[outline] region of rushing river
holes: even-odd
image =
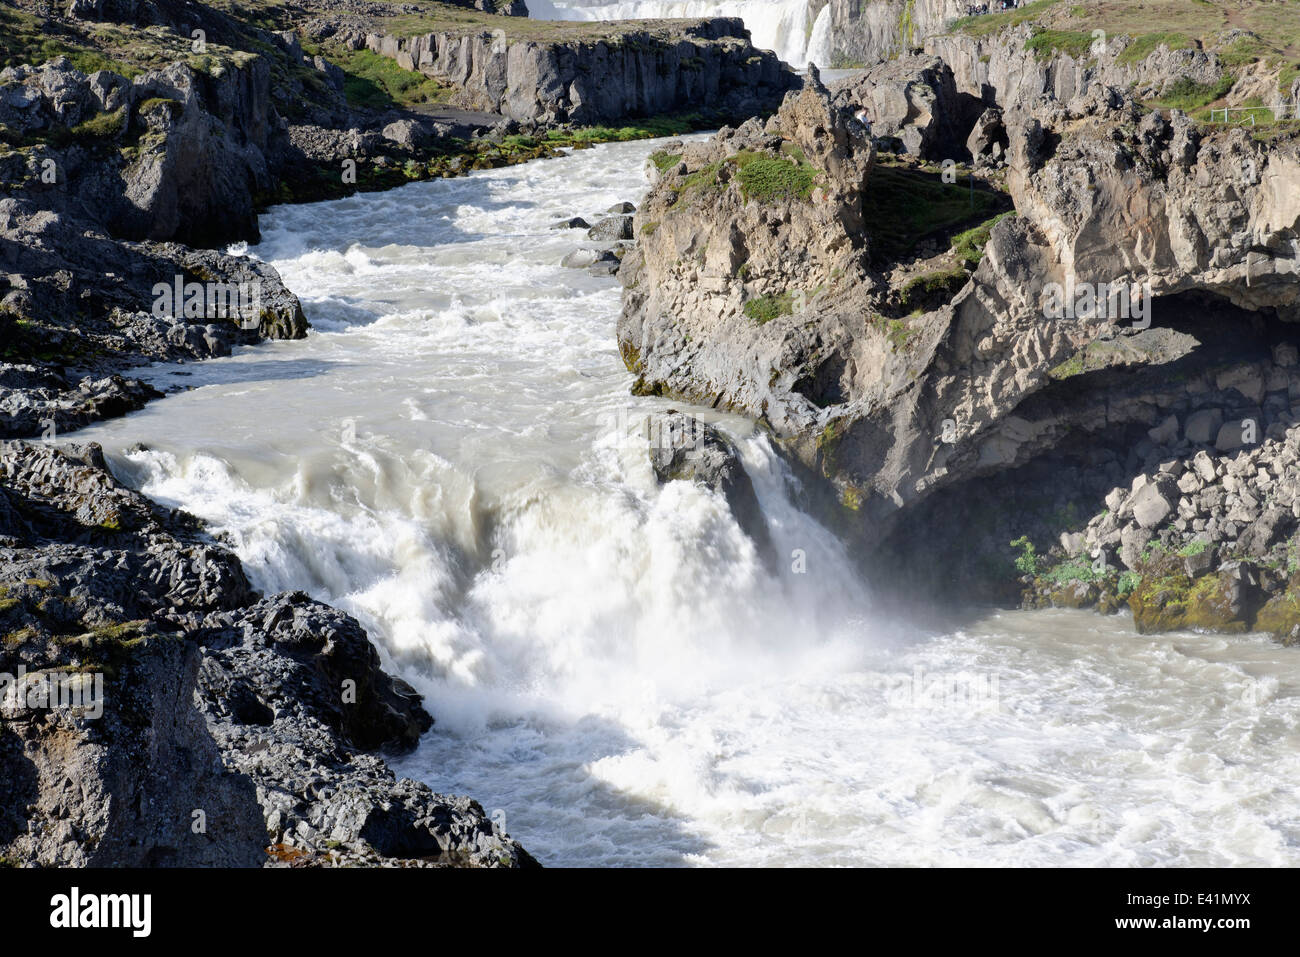
[[[424,692],[438,724],[397,770],[505,812],[507,829],[546,864],[720,864],[1271,865],[1300,863],[1300,653],[1255,636],[1135,636],[1127,618],[1064,612],[1006,613],[971,621],[947,634],[919,633],[873,614],[870,590],[851,573],[836,540],[792,504],[789,478],[765,439],[739,419],[705,415],[737,437],[783,562],[770,572],[717,496],[685,482],[655,485],[644,448],[610,425],[673,404],[633,397],[614,343],[619,284],[558,265],[584,234],[549,228],[559,218],[594,214],[644,191],[641,165],[654,142],[608,145],[562,158],[314,205],[276,208],[262,218],[264,241],[250,252],[274,263],[315,324],[307,341],[269,343],[221,360],[149,370],[160,387],[189,386],[133,415],[80,433],[104,444],[119,474],[157,499],[190,510],[227,535],[261,590],[303,589],[360,617],[393,667]]]

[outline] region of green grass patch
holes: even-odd
[[[0,66],[27,64],[38,66],[57,56],[66,56],[75,68],[87,74],[103,70],[123,73],[125,68],[92,47],[78,34],[64,25],[46,18],[39,18],[17,10],[0,8]]]
[[[779,158],[748,151],[743,151],[730,158],[737,168],[743,196],[760,202],[771,203],[795,199],[806,200],[810,197],[817,173],[816,169],[803,158],[801,153],[793,158]]]
[[[665,174],[670,170],[676,167],[681,160],[681,154],[664,150],[660,150],[651,154],[650,161],[661,174]]]
[[[1090,33],[1071,31],[1041,29],[1035,31],[1025,44],[1026,49],[1034,53],[1036,60],[1049,60],[1055,52],[1067,54],[1077,60],[1087,58],[1090,54],[1090,49],[1094,40]]]
[[[1241,67],[1255,62],[1267,56],[1271,51],[1265,44],[1253,37],[1240,37],[1228,46],[1215,52],[1221,63],[1228,67]]]
[[[677,197],[673,205],[674,209],[692,202],[702,194],[708,191],[720,188],[718,174],[722,166],[722,161],[708,165],[687,175],[677,187]]]
[[[367,50],[348,50],[335,46],[327,52],[327,59],[344,70],[344,92],[349,104],[356,108],[387,109],[392,107],[444,102],[450,98],[453,90],[418,72],[404,69],[394,60]]]
[[[697,113],[686,113],[646,118],[621,126],[596,126],[582,127],[572,131],[556,130],[547,131],[547,139],[554,141],[589,143],[625,142],[642,139],[684,135],[700,128],[703,120]]]
[[[1202,84],[1185,77],[1180,77],[1167,87],[1155,104],[1161,108],[1176,109],[1190,113],[1204,107],[1226,95],[1235,83],[1235,77],[1226,73],[1216,84]]]
[[[1131,65],[1143,61],[1162,45],[1171,50],[1186,49],[1194,46],[1193,40],[1184,33],[1173,31],[1144,34],[1135,38],[1122,52],[1117,58],[1118,63]]]
[[[743,309],[744,314],[761,325],[781,316],[791,314],[793,310],[794,294],[790,291],[778,294],[758,297],[751,299],[744,304]]]
[[[968,276],[964,269],[958,268],[935,271],[914,277],[903,286],[899,294],[901,309],[906,312],[923,311],[935,305],[948,302],[966,283]]]
[[[954,22],[952,28],[953,32],[960,32],[975,36],[988,36],[1017,25],[1034,20],[1049,11],[1058,4],[1060,0],[1036,0],[1018,9],[962,18]]]
[[[929,236],[967,224],[985,221],[1002,199],[997,194],[981,189],[971,190],[968,186],[944,183],[938,174],[879,164],[870,175],[863,203],[863,210],[873,258],[880,262],[893,261],[910,253],[919,241]]]
[[[124,127],[126,115],[125,106],[110,113],[101,113],[70,129],[70,136],[77,140],[102,140],[111,138],[121,133]]]
[[[974,269],[982,259],[984,249],[988,242],[993,228],[1006,217],[1015,215],[1015,211],[1008,211],[996,215],[975,227],[957,234],[952,241],[952,250],[967,267]]]

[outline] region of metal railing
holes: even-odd
[[[1231,113],[1248,114],[1251,127],[1257,125],[1257,116],[1265,112],[1269,115],[1263,122],[1274,122],[1287,119],[1289,114],[1291,118],[1300,119],[1300,102],[1295,103],[1287,103],[1271,107],[1262,106],[1246,107],[1222,107],[1210,109],[1209,118],[1210,122],[1217,122],[1216,118],[1221,116],[1224,124],[1231,122]],[[1241,123],[1245,124],[1244,116]]]

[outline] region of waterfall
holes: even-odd
[[[808,41],[806,53],[807,62],[822,68],[830,67],[832,54],[831,45],[831,10],[829,4],[819,12],[813,25]]]
[[[813,50],[829,54],[830,8],[823,8],[814,25],[809,14],[809,0],[626,0],[610,3],[593,0],[529,0],[530,15],[538,19],[581,20],[608,20],[674,18],[740,17],[750,32],[755,46],[772,51],[791,66],[802,68],[809,63]],[[823,30],[819,36],[817,25]]]

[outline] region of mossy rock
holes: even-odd
[[[1129,598],[1129,606],[1133,613],[1135,626],[1139,634],[1149,634],[1179,629],[1185,626],[1188,591],[1192,583],[1185,575],[1171,574],[1159,576],[1144,577]]]
[[[1182,573],[1168,571],[1166,566],[1156,574],[1145,574],[1129,598],[1129,606],[1133,612],[1135,625],[1140,634],[1151,634],[1176,630],[1193,629],[1225,633],[1240,633],[1248,631],[1252,614],[1250,588],[1227,572],[1203,576],[1195,581]]]
[[[1050,601],[1052,606],[1060,608],[1081,609],[1095,607],[1101,595],[1101,590],[1094,583],[1079,581],[1075,581],[1050,591]]]
[[[1196,581],[1189,594],[1187,617],[1187,627],[1216,632],[1241,633],[1249,630],[1250,609],[1246,586],[1227,574],[1204,576]]]
[[[1289,583],[1286,591],[1271,598],[1264,604],[1255,617],[1254,630],[1268,632],[1288,645],[1300,642],[1300,574],[1293,577]]]

